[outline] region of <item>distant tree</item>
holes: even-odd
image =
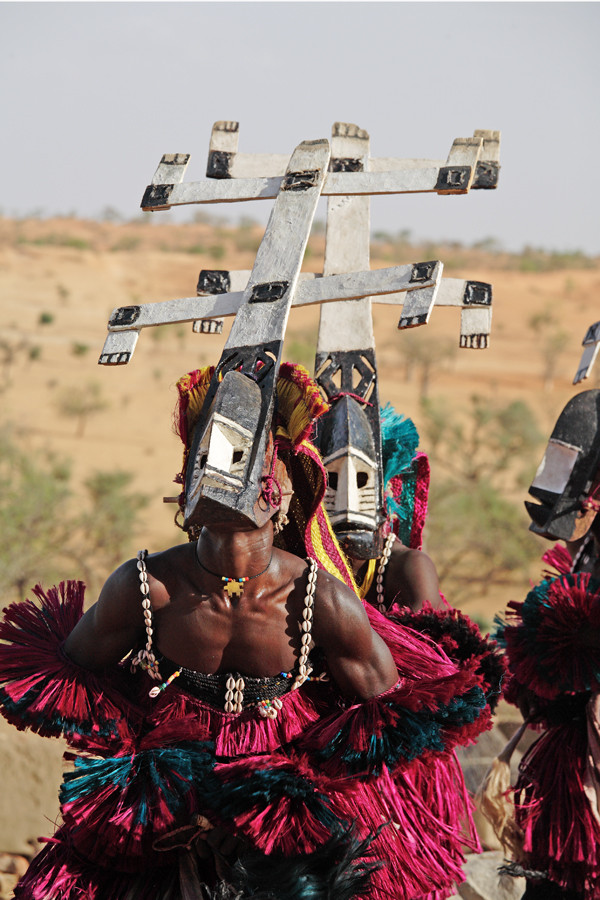
[[[0,589],[3,599],[13,592],[21,599],[26,589],[41,579],[54,578],[58,570],[57,565],[64,556],[69,543],[71,528],[66,510],[70,496],[70,470],[69,465],[45,454],[38,457],[34,454],[23,452],[6,429],[0,432],[0,529],[2,536],[0,543]]]
[[[127,543],[140,511],[148,505],[149,497],[138,492],[128,491],[134,477],[132,473],[123,471],[104,472],[96,472],[84,482],[88,494],[91,512],[84,512],[81,519],[83,542],[103,565],[107,572],[112,570],[122,560],[123,548]]]
[[[431,383],[436,374],[447,369],[456,356],[457,350],[456,344],[452,340],[441,338],[436,339],[421,333],[421,329],[411,329],[403,333],[400,349],[406,381],[410,382],[417,378],[419,389],[419,399],[424,400],[428,397]]]
[[[59,394],[56,400],[56,405],[59,412],[63,416],[75,419],[77,423],[76,430],[76,436],[80,438],[83,436],[87,422],[90,416],[107,408],[108,402],[103,398],[100,385],[91,381],[87,386],[74,385],[64,388]]]
[[[103,208],[100,214],[101,221],[115,223],[123,221],[123,217],[119,210],[112,205],[108,205]]]
[[[149,503],[146,495],[128,490],[134,475],[126,472],[99,472],[89,477],[85,483],[85,493],[77,504],[71,483],[71,464],[46,453],[39,454],[20,445],[6,428],[0,431],[0,528],[2,535],[0,546],[0,591],[3,606],[15,599],[22,599],[34,584],[40,582],[46,587],[60,580],[78,578],[85,579],[92,595],[108,574],[122,558],[136,526],[140,511]]]
[[[536,334],[539,351],[542,361],[542,369],[544,390],[548,391],[552,390],[557,372],[560,358],[569,345],[570,339],[568,333],[559,326],[559,322],[551,307],[546,307],[543,311],[530,316],[527,322],[529,328]]]
[[[491,586],[516,584],[523,581],[531,563],[539,553],[535,539],[526,535],[528,522],[521,498],[525,486],[529,484],[537,463],[538,449],[542,439],[531,410],[520,400],[501,407],[481,396],[472,396],[468,410],[458,415],[450,410],[447,404],[428,402],[422,405],[422,443],[432,459],[434,473],[430,495],[428,525],[428,549],[436,563],[442,585],[453,603],[486,594]]]

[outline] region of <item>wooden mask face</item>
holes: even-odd
[[[548,539],[577,540],[586,534],[595,518],[597,511],[586,503],[599,486],[600,450],[600,390],[590,390],[577,395],[568,402],[557,420],[541,463],[528,493],[539,502],[526,501],[525,505],[532,520],[530,530]]]
[[[241,527],[261,527],[275,512],[261,497],[264,472],[269,469],[270,459],[266,458],[271,439],[269,422],[261,426],[261,417],[264,398],[257,383],[239,371],[226,372],[217,388],[206,415],[201,416],[194,431],[186,480],[186,501],[184,513],[184,529],[197,525],[236,523]]]

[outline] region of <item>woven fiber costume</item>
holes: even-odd
[[[376,598],[377,608],[395,622],[413,628],[429,637],[441,646],[448,655],[461,665],[475,665],[482,678],[489,701],[489,714],[493,713],[501,694],[502,683],[506,669],[496,642],[482,636],[477,626],[469,617],[450,607],[440,594],[440,608],[433,608],[428,603],[419,611],[411,610],[403,597],[402,584],[391,583],[386,576],[388,563],[396,540],[412,551],[421,551],[423,543],[423,532],[427,514],[430,477],[430,467],[427,454],[419,449],[419,434],[412,420],[397,413],[388,403],[381,411],[380,419],[382,448],[382,481],[387,533],[383,543],[383,553],[377,560],[370,560],[359,594],[364,598],[369,594],[373,579],[376,578]]]
[[[326,409],[305,370],[283,364],[277,380],[274,463],[262,493],[280,492],[275,460],[284,461],[295,491],[277,540],[281,546],[314,558],[306,570],[301,649],[293,669],[268,678],[249,678],[243,671],[203,675],[159,656],[143,552],[139,554],[140,597],[148,639],[125,662],[95,674],[75,664],[63,653],[62,644],[82,614],[84,585],[72,581],[46,591],[35,587],[35,599],[9,606],[0,633],[0,702],[4,716],[19,728],[29,728],[42,735],[63,735],[76,753],[73,771],[67,772],[60,794],[63,823],[33,862],[14,893],[17,900],[197,900],[202,897],[307,900],[444,898],[461,875],[462,847],[475,836],[463,834],[469,804],[451,748],[471,741],[489,725],[485,681],[472,661],[459,666],[436,644],[369,608],[371,627],[385,638],[400,676],[391,690],[364,702],[345,701],[328,675],[325,655],[309,648],[319,567],[352,584],[352,578],[321,504],[325,489],[325,472],[309,437],[312,420]],[[178,425],[186,447],[183,482],[194,460],[188,453],[194,424],[214,372],[209,369],[192,373],[181,380]],[[207,841],[217,827],[239,841],[235,862],[208,851]]]
[[[592,553],[585,538],[596,531],[597,495],[600,470],[600,390],[580,393],[567,404],[556,424],[530,492],[540,503],[526,503],[532,519],[531,529],[547,538],[565,540],[568,546],[588,547],[593,573],[578,571],[582,555],[557,545],[543,557],[560,575],[550,573],[519,603],[511,602],[498,636],[506,648],[511,677],[505,698],[521,707],[530,724],[545,730],[523,757],[514,791],[516,829],[512,838],[513,871],[528,876],[527,897],[566,897],[576,900],[600,900],[600,582],[597,570],[597,542]]]

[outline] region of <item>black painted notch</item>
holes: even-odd
[[[307,190],[315,186],[318,182],[321,172],[318,170],[307,170],[296,172],[287,173],[284,177],[281,187],[281,191],[293,191],[297,192]]]
[[[222,334],[223,328],[223,319],[202,319],[197,321],[193,324],[200,327],[194,329],[197,333],[208,334]]]
[[[140,315],[141,309],[140,305],[133,305],[119,308],[114,311],[109,321],[109,326],[127,326],[132,325],[136,322]]]
[[[227,371],[238,371],[250,377],[260,385],[271,372],[280,356],[283,341],[276,340],[262,345],[256,345],[234,348],[228,352],[224,351],[216,370],[217,382]]]
[[[229,270],[206,270],[204,269],[200,271],[197,286],[197,294],[207,294],[212,295],[230,292],[231,280]]]
[[[476,281],[466,281],[465,292],[462,303],[466,306],[492,306],[492,284]]]
[[[187,166],[190,158],[190,154],[181,154],[177,153],[175,154],[164,154],[161,160],[161,165],[180,166]]]
[[[472,189],[491,189],[497,187],[499,175],[499,163],[493,161],[477,162],[474,180],[472,185]]]
[[[412,327],[416,327],[427,323],[427,314],[419,314],[416,315],[400,319],[398,326],[399,329],[403,328]]]
[[[124,365],[128,363],[131,357],[131,353],[128,350],[115,353],[101,354],[98,362],[102,365]]]
[[[448,166],[439,168],[438,180],[434,189],[439,192],[454,192],[462,190],[466,191],[470,176],[472,171],[470,166]]]
[[[600,321],[590,326],[587,331],[583,341],[583,345],[595,343],[600,341]]]
[[[285,295],[289,287],[289,281],[283,281],[279,282],[270,282],[254,285],[248,303],[262,303],[278,301]]]
[[[437,262],[438,261],[427,261],[429,262],[418,263],[414,264],[411,274],[410,283],[420,283],[432,280]]]
[[[149,185],[146,189],[141,204],[142,210],[151,210],[156,209],[169,208],[169,200],[172,192],[175,186],[174,184],[163,184],[159,185]]]
[[[325,394],[328,400],[342,392],[350,393],[365,399],[369,398],[374,384],[377,380],[375,366],[374,350],[366,349],[361,351],[337,351],[317,353],[315,361],[316,381]],[[335,383],[334,378],[339,372],[340,378],[340,386]],[[359,381],[355,385],[355,376],[359,376]]]
[[[231,166],[234,158],[234,154],[229,152],[213,150],[209,152],[207,164],[206,176],[210,178],[221,179],[226,179],[231,178]]]
[[[485,333],[476,333],[478,334],[466,335],[461,335],[460,340],[460,349],[487,349],[489,341],[489,334]]]
[[[360,172],[364,171],[364,167],[363,160],[358,158],[333,158],[330,160],[329,171],[334,172]]]

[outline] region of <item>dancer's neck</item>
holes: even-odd
[[[273,550],[273,523],[269,520],[264,526],[245,531],[225,531],[213,526],[203,528],[197,543],[196,552],[201,563],[212,571],[232,577],[252,576],[262,571],[268,566]]]

